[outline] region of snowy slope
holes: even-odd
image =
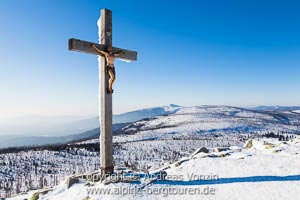
[[[122,132],[126,135],[115,137],[114,141],[119,142],[123,142],[144,140],[165,139],[169,138],[196,137],[207,134],[240,133],[248,134],[256,132],[261,133],[272,131],[276,133],[281,131],[293,133],[298,133],[300,129],[300,116],[295,113],[273,112],[257,111],[234,107],[224,106],[197,106],[193,107],[183,107],[168,115],[160,116],[149,119],[140,120],[122,129]]]
[[[120,131],[115,132],[118,134],[124,134],[124,136],[116,136],[114,141],[119,142],[123,142],[152,139],[183,137],[197,137],[201,134],[238,133],[242,133],[265,132],[272,131],[276,133],[282,131],[294,133],[298,133],[300,129],[300,119],[299,110],[267,111],[248,110],[248,109],[226,106],[205,106],[183,107],[172,104],[165,106],[138,110],[114,116],[114,120],[115,124],[120,123],[132,123]],[[54,137],[40,135],[36,136],[1,136],[0,148],[16,146],[24,146],[36,145],[39,141],[43,141],[40,145],[70,142],[79,139],[92,139],[99,136],[98,128],[99,124],[97,117],[89,119],[82,120],[75,123],[71,123],[65,126],[68,134],[71,126],[78,130],[89,130],[79,134],[75,134],[64,136],[55,135]]]
[[[82,180],[68,189],[64,182],[45,195],[41,195],[40,199],[62,200],[69,199],[76,200],[89,199],[94,200],[111,199],[146,199],[191,199],[250,200],[254,199],[269,200],[279,200],[283,199],[288,200],[294,200],[299,198],[300,194],[300,136],[290,142],[281,142],[269,139],[248,141],[244,148],[233,146],[227,149],[210,149],[210,153],[205,153],[197,151],[189,157],[183,158],[179,161],[164,167],[166,174],[167,172],[166,180],[157,180],[145,185],[150,179],[144,178],[134,183],[114,183],[107,185],[98,182],[94,183],[90,183]],[[31,197],[32,193],[19,196],[11,199],[17,200]],[[116,191],[122,191],[128,194],[116,194]],[[178,195],[178,193],[186,191],[184,194]],[[104,189],[106,189],[107,194],[103,194]],[[197,192],[203,192],[207,195],[201,194]],[[87,193],[94,190],[93,194]],[[128,193],[130,187],[132,192]],[[102,195],[99,194],[102,188]],[[98,194],[94,194],[97,189]]]
[[[62,120],[62,118],[57,118],[56,120],[48,118],[42,118],[36,117],[35,119],[25,120],[21,119],[16,121],[21,121],[22,125],[15,123],[0,122],[0,136],[1,134],[0,148],[25,146],[38,145],[36,144],[42,145],[62,143],[70,142],[76,140],[85,138],[89,138],[95,135],[99,135],[99,121],[98,117],[91,118],[85,119],[74,119]],[[173,113],[181,107],[170,103],[170,105],[158,107],[143,109],[125,113],[113,116],[114,126],[118,127],[122,124],[126,123],[133,122],[146,118],[169,114]],[[12,135],[13,132],[17,135]],[[2,135],[5,133],[7,135]]]
[[[176,111],[180,108],[181,108],[180,106],[172,104],[169,105],[160,107],[158,107],[150,108],[138,110],[130,112],[124,113],[125,114],[114,115],[113,119],[114,123],[123,123],[134,122],[142,119],[145,118],[153,117],[163,115],[170,114]]]

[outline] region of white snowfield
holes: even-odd
[[[64,182],[54,188],[54,190],[44,195],[40,195],[39,199],[48,200],[78,200],[89,199],[94,200],[135,199],[143,200],[154,199],[178,199],[182,200],[199,199],[242,200],[295,200],[300,198],[300,138],[299,136],[288,142],[283,142],[273,139],[248,140],[243,147],[232,146],[228,148],[224,148],[210,149],[209,153],[197,151],[190,156],[172,164],[164,166],[162,169],[150,172],[150,174],[163,170],[167,173],[165,180],[156,180],[149,183],[150,178],[143,178],[140,182],[134,183],[114,183],[107,185],[98,182],[93,184],[82,181],[74,185],[68,189]],[[16,200],[28,198],[35,192],[29,194],[12,198]],[[132,194],[128,194],[130,189]],[[105,190],[107,194],[103,194]]]
[[[114,136],[114,142],[124,142],[146,140],[155,140],[173,138],[192,137],[206,134],[235,133],[250,133],[258,132],[256,133],[272,132],[276,133],[281,132],[288,132],[292,133],[299,132],[300,114],[288,111],[288,113],[282,112],[264,112],[228,106],[194,106],[192,107],[184,107],[176,108],[171,114],[138,121],[122,129],[125,134],[118,136]],[[126,133],[133,132],[137,134],[126,134]]]

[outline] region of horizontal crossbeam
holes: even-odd
[[[94,43],[77,39],[72,38],[70,39],[69,40],[69,50],[70,50],[87,53],[92,54],[99,55],[99,54],[92,46],[92,45],[96,45],[97,48],[104,51],[107,51],[107,46],[105,45]],[[134,61],[137,60],[137,52],[119,48],[115,47],[113,47],[113,53],[120,53],[122,50],[122,54],[118,56],[118,60],[119,59],[130,61]]]

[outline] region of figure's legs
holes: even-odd
[[[109,80],[108,91],[111,95],[113,92],[113,87],[112,89],[113,85],[113,84],[115,81],[115,68],[112,66],[108,66],[108,73],[110,77]]]

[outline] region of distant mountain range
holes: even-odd
[[[204,135],[209,136],[216,136],[224,134],[261,134],[273,132],[274,134],[286,132],[284,133],[299,134],[300,132],[300,114],[294,111],[295,107],[291,108],[291,110],[283,109],[285,111],[277,110],[252,110],[243,108],[227,106],[195,106],[191,107],[182,107],[172,114],[145,119],[132,123],[121,129],[123,134],[113,140],[116,142],[126,142],[150,140],[161,140],[191,138],[198,138]]]
[[[130,112],[124,113],[125,114],[114,115],[113,119],[114,123],[125,123],[137,121],[141,119],[146,118],[162,115],[174,113],[175,112],[181,108],[182,107],[174,104],[171,104],[167,106],[157,107],[151,108],[138,110]]]
[[[94,129],[78,134],[57,137],[39,136],[8,136],[10,135],[1,136],[0,144],[0,148],[28,146],[39,146],[55,144],[66,144],[71,142],[84,140],[89,139],[99,138],[100,133],[100,129],[98,128],[94,128]],[[125,123],[121,124],[113,124],[113,131],[117,131],[129,124],[128,123]]]
[[[300,110],[300,106],[258,106],[256,107],[251,108],[249,109],[264,111],[289,111]]]
[[[300,125],[300,107],[295,106],[291,107],[265,106],[261,106],[249,109],[226,106],[203,106],[183,107],[173,104],[166,106],[144,109],[113,116],[114,125],[113,130],[115,135],[122,134],[126,135],[139,134],[131,137],[144,138],[155,138],[173,136],[183,134],[216,133],[235,133],[256,131],[279,130],[299,133]],[[82,126],[84,131],[80,131],[76,134],[49,136],[29,136],[7,135],[1,136],[0,144],[0,148],[24,146],[32,146],[51,144],[63,144],[72,142],[98,138],[100,133],[99,128],[99,122],[97,117],[93,118],[81,120],[65,125],[71,129],[73,124],[75,130]]]
[[[94,138],[99,137],[100,132],[99,129],[99,120],[97,116],[93,118],[85,119],[81,120],[77,119],[72,122],[70,119],[63,118],[61,123],[57,120],[51,119],[53,118],[48,118],[51,123],[46,123],[44,118],[40,119],[37,118],[27,123],[23,121],[21,128],[25,128],[24,132],[29,134],[29,136],[23,134],[19,135],[12,134],[0,135],[0,148],[12,147],[25,146],[40,145],[53,144],[62,144],[80,140],[87,138]],[[141,119],[162,115],[170,114],[174,112],[181,107],[170,103],[170,105],[166,106],[143,109],[112,116],[114,121],[113,130],[116,132],[122,128],[129,123],[137,121]],[[52,124],[51,131],[47,131],[49,136],[45,136],[45,134],[39,134],[42,136],[38,136],[36,132],[40,129],[47,129]],[[35,129],[34,133],[30,136],[30,130],[27,129]],[[36,122],[37,129],[34,126],[34,122]]]

